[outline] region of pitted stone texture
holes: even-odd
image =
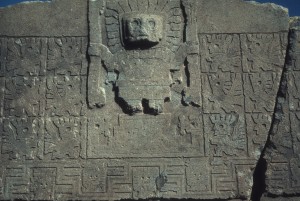
[[[300,200],[300,197],[296,197],[297,196],[293,197],[263,197],[262,196],[261,201],[296,201]]]
[[[87,1],[83,0],[75,0],[71,1],[72,3],[68,0],[52,0],[49,2],[27,2],[8,7],[9,8],[0,8],[0,27],[6,27],[1,29],[0,30],[0,35],[9,36],[71,36],[88,36],[87,19]]]
[[[262,5],[235,0],[230,1],[210,0],[92,0],[86,1],[56,0],[51,3],[36,3],[22,4],[1,10],[0,26],[7,27],[0,32],[0,200],[16,199],[29,200],[109,200],[132,199],[238,199],[250,199],[253,182],[253,172],[268,137],[286,53],[288,18],[285,9],[270,4]],[[298,130],[298,95],[291,96],[294,110],[290,119],[294,122],[291,130]],[[295,168],[290,172],[298,179],[298,160],[293,159],[289,164]],[[295,72],[289,84],[297,86],[297,73]],[[299,185],[295,178],[291,184]],[[50,14],[54,17],[45,22]],[[299,145],[291,146],[295,151]],[[40,18],[32,19],[38,13]]]
[[[287,31],[290,26],[286,23],[288,20],[288,10],[282,7],[271,3],[261,4],[254,1],[250,1],[232,0],[231,1],[215,0],[210,1],[204,0],[197,0],[197,8],[198,30],[201,33],[261,33],[262,31],[270,33],[274,32]]]
[[[300,126],[299,101],[299,79],[300,75],[299,71],[300,67],[300,32],[297,28],[298,23],[294,17],[291,24],[291,28],[289,36],[289,45],[286,63],[286,69],[282,79],[282,85],[279,92],[280,95],[277,99],[277,104],[275,114],[275,118],[271,132],[269,145],[266,150],[265,158],[267,161],[266,184],[267,184],[266,189],[268,194],[279,195],[293,195],[300,192],[300,151],[299,147],[300,145],[299,130]],[[279,201],[282,198],[278,198]]]
[[[123,16],[122,23],[123,33],[125,42],[127,42],[127,45],[134,44],[142,43],[143,46],[148,45],[155,44],[159,43],[160,40],[162,40],[163,28],[163,24],[162,19],[160,16],[156,15],[138,14],[134,15],[135,14],[130,14],[126,16]]]
[[[300,28],[300,17],[296,16],[294,17],[290,17],[290,22],[289,20],[290,27],[291,29],[295,29],[299,30]]]
[[[158,171],[154,168],[146,167],[134,169],[145,173],[137,188],[133,182],[133,198],[156,197],[162,195],[166,198],[177,198],[185,194],[189,198],[212,198],[216,195],[220,198],[249,197],[251,192],[253,168],[263,149],[271,123],[275,102],[285,58],[286,47],[287,27],[279,23],[271,32],[267,25],[262,31],[252,31],[257,33],[244,33],[245,27],[239,27],[237,34],[228,34],[225,29],[216,34],[199,31],[203,22],[197,15],[197,7],[202,3],[198,1],[145,1],[116,0],[107,2],[99,0],[90,2],[90,42],[89,53],[91,60],[88,81],[88,104],[95,110],[103,110],[111,104],[108,85],[115,89],[114,99],[125,114],[118,114],[118,123],[104,116],[91,121],[88,127],[88,158],[123,156],[129,155],[144,158],[151,155],[159,158],[179,156],[187,157],[185,192],[165,193],[160,183],[156,191],[154,185],[155,177],[168,181],[168,170]],[[149,45],[150,39],[148,21],[149,16],[159,16],[165,31],[160,42]],[[134,45],[128,42],[129,30],[125,29],[124,36],[124,26],[133,21],[134,16],[138,16],[137,36],[144,39],[136,39]],[[277,8],[275,12],[282,12],[283,18],[277,19],[287,22],[285,10]],[[211,174],[204,174],[203,170],[212,170]],[[101,93],[95,93],[100,86],[102,89]],[[105,145],[100,148],[95,141]],[[103,39],[99,39],[99,31]],[[230,6],[232,2],[224,4]],[[129,15],[131,20],[126,20]]]

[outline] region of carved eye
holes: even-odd
[[[139,26],[140,23],[139,20],[135,19],[130,22],[130,23],[132,27],[135,27]]]
[[[155,29],[155,26],[156,24],[154,20],[150,20],[148,21],[150,29],[153,30]]]

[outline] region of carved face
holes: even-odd
[[[231,133],[231,129],[233,128],[229,127],[231,126],[225,123],[216,123],[213,128],[214,134],[216,136],[229,136]]]
[[[161,17],[157,15],[137,14],[132,14],[123,17],[123,27],[125,43],[129,45],[131,44],[140,45],[154,45],[160,42],[162,38],[163,27],[162,22],[162,17]]]

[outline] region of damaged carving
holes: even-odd
[[[260,4],[238,0],[223,1],[217,0],[54,0],[50,3],[26,3],[0,10],[0,34],[0,200],[87,200],[158,199],[249,200],[258,201],[266,184],[266,195],[279,196],[300,192],[299,143],[300,114],[299,81],[299,41],[300,35],[296,29],[290,33],[290,44],[287,52],[288,26],[288,15],[285,10],[272,4]],[[256,166],[255,175],[262,175],[260,180],[256,178],[253,185],[253,173]],[[256,181],[263,181],[260,186]]]
[[[166,99],[171,100],[171,86],[174,81],[171,77],[171,71],[180,71],[183,61],[177,60],[179,46],[182,46],[183,26],[183,15],[179,5],[175,8],[170,7],[167,1],[163,1],[165,5],[163,9],[154,5],[146,5],[148,10],[144,13],[138,9],[131,9],[138,4],[131,1],[123,4],[131,5],[131,8],[124,7],[117,11],[111,12],[109,5],[114,3],[107,2],[107,10],[104,11],[106,17],[101,22],[105,23],[104,27],[107,32],[106,38],[95,46],[91,43],[90,52],[96,51],[103,62],[108,75],[117,71],[118,77],[113,83],[117,92],[116,94],[118,101],[125,112],[131,114],[140,113],[146,110],[156,115],[164,112],[164,103]],[[91,67],[101,68],[102,63],[94,63],[89,66]],[[100,83],[97,85],[88,85],[91,87],[98,87]],[[113,49],[119,44],[119,49]],[[89,101],[90,105],[94,105],[92,101]],[[88,82],[94,82],[91,78]],[[113,40],[118,41],[117,45]],[[90,26],[96,26],[94,23]]]

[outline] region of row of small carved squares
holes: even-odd
[[[0,103],[1,111],[0,116],[44,116],[45,114],[49,116],[63,116],[67,115],[76,116],[80,116],[86,114],[86,76],[57,76],[55,77],[24,77],[0,78],[0,97],[2,101]],[[248,113],[257,112],[273,112],[278,88],[281,77],[281,73],[255,73],[247,74],[232,73],[205,74],[201,75],[202,84],[202,88],[197,88],[193,93],[197,94],[202,90],[203,107],[204,113],[234,112],[243,113],[244,111]],[[294,90],[294,96],[289,96],[294,98],[294,107],[298,110],[298,101],[297,97],[298,91]],[[299,84],[295,78],[295,84]],[[177,104],[181,104],[179,101]]]
[[[4,38],[0,39],[0,45],[1,49],[0,56],[0,76],[10,76],[27,75],[33,76],[49,74],[52,75],[63,75],[67,74],[74,75],[86,75],[87,71],[87,62],[86,58],[87,38],[81,38],[67,37],[65,38],[21,38],[17,39],[13,38],[8,39]],[[214,34],[210,35],[199,35],[200,46],[201,66],[201,72],[215,72],[219,71],[226,72],[241,72],[241,68],[245,72],[258,72],[271,71],[278,72],[283,67],[286,47],[285,37],[287,37],[287,34],[232,34]]]
[[[238,112],[243,113],[244,111],[248,113],[255,112],[273,112],[275,104],[278,89],[281,77],[281,73],[270,72],[258,73],[228,73],[206,74],[206,73],[201,76],[202,84],[203,107],[204,113],[219,112],[224,111],[229,112],[234,111]]]
[[[287,33],[281,33],[279,34],[276,33],[272,34],[221,34],[203,35],[199,35],[201,66],[201,72],[216,72],[220,71],[225,72],[280,72],[284,65],[285,57],[285,53],[287,46]]]
[[[85,158],[85,143],[83,143],[86,139],[86,131],[85,133],[86,124],[85,119],[77,118],[62,118],[46,119],[46,122],[42,119],[28,118],[16,118],[12,119],[3,119],[3,122],[1,138],[2,143],[1,148],[1,153],[8,156],[9,159],[20,159],[33,160],[35,159],[40,160],[48,158],[51,159],[58,159],[67,158],[72,159],[82,157],[80,158]]]
[[[85,114],[86,106],[86,91],[86,76],[61,76],[45,77],[41,76],[39,77],[22,77],[0,78],[0,85],[2,89],[0,93],[1,100],[0,104],[1,108],[1,116],[9,117],[10,116],[22,117],[26,116],[30,117],[45,116],[81,116]]]
[[[221,34],[201,35],[199,39],[200,45],[200,54],[202,56],[202,72],[215,72],[218,70],[236,72],[240,72],[241,60],[243,61],[243,68],[244,72],[256,72],[261,70],[276,71],[276,68],[280,68],[283,64],[287,42],[287,33],[273,33],[268,34]],[[118,17],[121,13],[132,12],[132,9],[139,10],[138,6],[132,3],[132,1],[120,4],[114,1],[108,3],[106,14],[106,28],[108,40],[108,45],[114,53],[122,48],[120,44],[119,21]],[[180,18],[181,10],[178,5],[173,7],[175,13],[166,9],[163,13],[167,15],[170,14],[168,19],[179,19],[178,21],[175,20],[175,25],[179,25],[183,24],[182,19]],[[148,5],[151,9],[150,2],[149,4],[145,1],[146,5],[144,13],[146,12]],[[166,4],[163,0],[160,4]],[[168,8],[163,6],[157,8]],[[169,44],[169,49],[173,46]],[[135,6],[131,8],[131,4]],[[180,32],[180,28],[176,30]],[[168,28],[165,32],[169,32]]]
[[[237,189],[237,183],[241,183],[238,178],[236,172],[231,170],[236,169],[238,173],[246,172],[256,164],[252,161],[245,164],[237,162],[224,161],[219,164],[211,165],[205,159],[191,158],[184,162],[177,159],[170,160],[161,158],[161,162],[150,160],[147,163],[143,160],[133,162],[121,160],[117,163],[113,163],[99,160],[81,165],[77,163],[71,164],[46,164],[35,165],[29,164],[26,166],[18,164],[8,167],[2,166],[0,178],[2,189],[0,196],[1,199],[43,199],[68,198],[76,196],[81,197],[89,197],[96,196],[104,198],[107,196],[132,198],[155,197],[167,196],[178,197],[185,195],[198,195],[209,196],[217,192],[221,196],[225,196],[235,194],[244,189]]]
[[[77,37],[66,37],[64,38],[0,38],[0,76],[10,77],[13,76],[33,76],[56,75],[69,75],[73,76],[78,75],[87,75],[87,61],[86,57],[87,45],[87,38]]]
[[[299,157],[294,157],[286,161],[278,161],[270,162],[268,166],[267,174],[266,183],[268,186],[268,192],[273,194],[277,194],[281,192],[289,193],[293,193],[298,190],[300,189],[300,161]]]
[[[1,148],[2,158],[24,160],[52,160],[69,159],[88,158],[93,159],[107,157],[162,157],[166,155],[173,157],[186,156],[209,156],[235,158],[241,158],[245,157],[256,158],[260,156],[260,151],[265,143],[271,122],[271,114],[246,114],[246,122],[244,117],[237,114],[205,114],[203,118],[200,116],[196,118],[191,116],[183,117],[179,117],[181,121],[177,124],[168,125],[164,124],[165,120],[153,120],[141,119],[137,121],[128,120],[124,121],[122,125],[116,125],[99,119],[73,118],[16,118],[2,119],[1,134]],[[299,126],[300,119],[294,123]],[[151,125],[156,125],[155,130]],[[161,150],[164,150],[163,155]]]
[[[284,66],[287,44],[287,33],[275,33],[273,34],[221,34],[199,35],[200,70],[204,73],[229,72],[241,73],[246,72],[256,73],[261,72],[280,72]],[[115,48],[114,46],[109,48]]]

